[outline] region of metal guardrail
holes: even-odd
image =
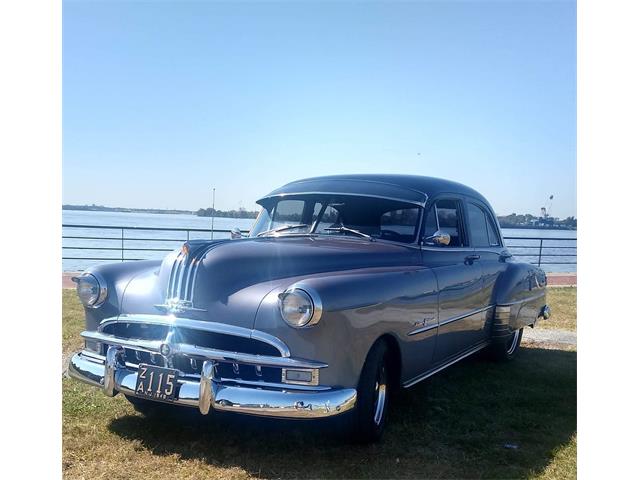
[[[116,233],[116,236],[63,235],[61,239],[78,240],[97,240],[109,242],[115,242],[105,246],[67,245],[62,246],[63,250],[113,252],[120,252],[119,257],[85,256],[62,256],[62,260],[128,261],[143,260],[145,259],[128,257],[124,252],[169,252],[179,247],[179,244],[191,239],[208,237],[213,240],[215,234],[231,234],[229,229],[174,228],[170,227],[150,227],[62,224],[63,229],[76,229],[105,230]],[[530,262],[539,265],[577,265],[577,247],[575,238],[548,237],[526,237],[504,236],[505,241],[513,256],[528,258]],[[176,243],[174,248],[160,248],[128,246],[125,242],[142,242],[155,242]],[[159,238],[155,236],[131,236],[131,232],[149,232],[178,233],[181,238]],[[565,245],[571,241],[572,245]],[[568,253],[556,253],[566,251]]]
[[[176,228],[172,227],[147,227],[67,224],[62,224],[63,229],[68,228],[83,229],[106,230],[114,232],[120,235],[112,236],[62,235],[63,243],[65,239],[86,240],[97,240],[109,242],[119,242],[119,246],[115,243],[105,246],[90,246],[62,245],[63,250],[97,251],[120,251],[120,257],[98,257],[62,256],[62,260],[89,260],[112,261],[136,261],[145,259],[128,257],[124,254],[129,251],[148,252],[169,252],[178,248],[179,244],[194,238],[193,233],[206,234],[210,235],[209,239],[213,239],[215,233],[223,233],[230,234],[231,230],[227,229]],[[177,244],[175,248],[139,248],[126,246],[124,242],[139,242],[137,241],[152,242],[173,242]],[[169,232],[182,234],[180,238],[137,237],[129,235],[125,236],[125,232]],[[248,230],[241,230],[242,233],[248,233]],[[204,234],[198,237],[203,238]]]
[[[551,237],[527,237],[503,236],[507,247],[514,257],[527,257],[537,259],[530,262],[539,265],[577,265],[577,238]],[[556,251],[569,250],[569,253],[547,253],[544,249]],[[508,241],[524,241],[529,243],[525,245],[519,245]],[[544,260],[550,257],[560,257],[562,260],[552,260],[550,261]],[[563,245],[549,244],[550,242],[557,243],[571,243],[574,245]],[[547,242],[546,246],[543,244]]]

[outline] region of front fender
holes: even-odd
[[[105,284],[107,288],[107,296],[105,302],[97,307],[85,307],[85,317],[86,329],[91,331],[96,330],[100,322],[106,318],[118,316],[122,311],[122,304],[125,292],[132,279],[139,275],[157,273],[160,263],[159,261],[136,261],[101,265],[89,268],[83,273],[89,273],[95,275],[101,284]]]
[[[407,336],[408,331],[415,328],[414,323],[426,318],[437,318],[437,290],[434,275],[430,269],[422,267],[404,267],[400,268],[382,268],[324,274],[311,277],[289,279],[273,290],[262,301],[256,316],[255,328],[278,337],[288,345],[293,356],[325,362],[330,366],[320,372],[320,383],[324,385],[347,387],[357,387],[361,370],[367,355],[374,342],[383,335],[390,335],[398,342],[404,360],[408,355],[407,369],[403,368],[403,374],[411,375],[411,370],[417,363],[414,354],[426,355],[425,351],[419,351],[420,336]],[[316,325],[306,328],[294,328],[285,323],[280,314],[278,295],[293,283],[313,288],[321,298],[323,311],[321,319]]]

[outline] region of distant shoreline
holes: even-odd
[[[158,209],[138,208],[116,207],[110,207],[99,205],[78,205],[62,204],[62,210],[75,211],[105,212],[126,213],[168,214],[178,214],[191,215],[201,217],[211,217],[211,208],[205,209],[200,209],[196,211],[173,209]],[[214,217],[223,218],[255,219],[259,212],[241,209],[239,210],[224,211],[218,210],[214,210]]]
[[[500,229],[520,229],[543,230],[557,230],[572,231],[576,231],[577,228],[562,226],[540,226],[530,225],[504,224],[500,224]]]
[[[210,209],[205,210],[201,209],[198,211],[162,209],[129,208],[123,207],[109,207],[97,205],[62,205],[62,210],[77,211],[106,212],[127,213],[169,214],[182,214],[191,215],[199,217],[211,217]],[[503,223],[501,222],[500,227],[504,229],[552,230],[576,231],[576,228],[562,225],[554,226],[547,226]],[[215,210],[215,217],[222,218],[244,218],[255,219],[258,212],[242,211],[221,211]]]
[[[153,209],[137,208],[115,207],[110,207],[95,205],[62,205],[62,210],[81,211],[113,212],[124,213],[141,213],[164,214],[186,214],[195,215],[195,211],[173,209]]]

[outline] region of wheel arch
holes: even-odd
[[[389,364],[392,389],[397,391],[401,385],[402,365],[402,355],[399,342],[393,334],[389,333],[385,333],[377,338],[372,344],[367,355],[368,357],[369,353],[378,342],[384,342],[387,346],[389,354]]]

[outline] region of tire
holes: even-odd
[[[378,341],[372,347],[364,364],[358,385],[356,406],[352,421],[351,439],[357,443],[370,443],[378,441],[382,435],[387,417],[390,394],[390,373],[389,350],[385,341]]]
[[[125,397],[132,405],[135,411],[142,414],[147,417],[153,417],[166,410],[167,406],[161,403],[142,399],[141,398],[125,395]]]
[[[491,345],[490,350],[492,358],[498,361],[506,362],[514,359],[518,353],[523,334],[524,328],[514,331],[506,341],[497,342]]]

